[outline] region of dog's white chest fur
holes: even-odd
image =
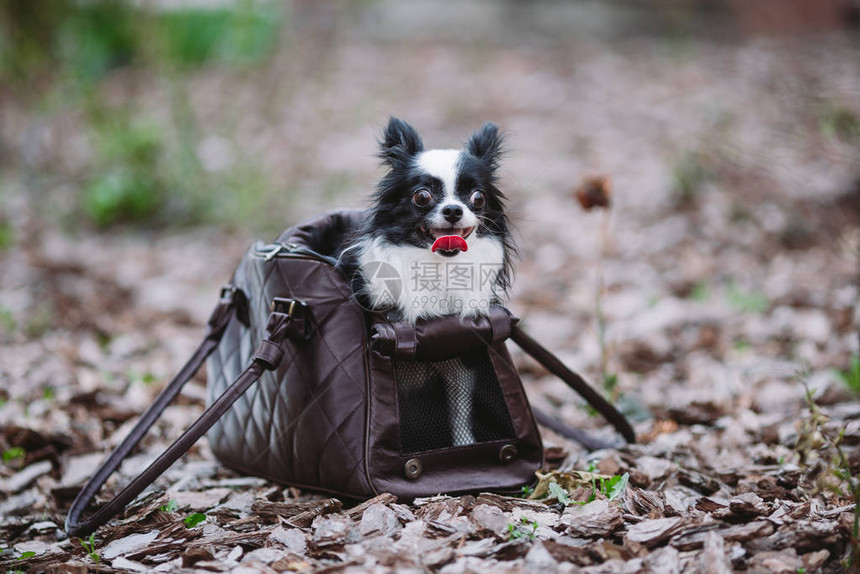
[[[366,240],[360,249],[359,264],[364,277],[366,294],[372,307],[382,309],[396,307],[400,311],[402,319],[414,323],[418,318],[452,314],[459,314],[465,317],[485,314],[491,303],[497,299],[497,281],[504,264],[504,248],[500,239],[492,237],[479,237],[474,235],[467,240],[468,250],[453,257],[446,257],[433,253],[430,249],[406,245],[393,245],[378,237]]]

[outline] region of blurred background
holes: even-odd
[[[0,2],[0,406],[5,450],[22,444],[28,465],[42,442],[65,454],[93,451],[140,410],[194,348],[218,291],[249,243],[325,210],[363,206],[380,175],[375,140],[391,114],[416,126],[428,147],[455,147],[487,120],[498,123],[507,133],[508,152],[501,174],[522,253],[511,304],[530,331],[601,386],[647,429],[653,420],[709,425],[736,418],[776,431],[804,405],[798,370],[826,404],[853,399],[860,390],[858,355],[858,223],[860,216],[860,6],[857,0],[455,1],[102,1],[43,0]],[[562,384],[519,356],[526,377],[536,382],[534,399],[575,425],[599,426]],[[592,176],[606,177],[613,196],[610,209],[583,211],[574,192]],[[202,383],[186,393],[187,418],[176,414],[162,431],[170,437],[202,407]],[[31,445],[14,432],[42,429]]]

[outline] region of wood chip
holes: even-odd
[[[506,512],[510,512],[515,508],[520,508],[533,509],[539,511],[546,511],[546,505],[540,502],[524,499],[504,496],[491,493],[481,493],[475,500],[475,504],[488,504],[497,507]]]
[[[322,504],[318,501],[301,501],[275,502],[259,499],[254,501],[251,507],[252,512],[266,521],[277,521],[278,517],[289,518],[301,513],[318,507]]]
[[[773,476],[758,476],[752,475],[739,480],[737,488],[737,493],[753,492],[765,501],[771,502],[777,499],[791,499],[789,492],[786,488],[780,485],[777,478]]]
[[[750,560],[748,564],[750,570],[754,572],[766,572],[774,574],[796,574],[799,569],[803,567],[803,562],[798,556],[794,548],[788,548],[780,551],[765,551],[755,554]]]
[[[677,574],[680,572],[681,564],[679,553],[674,547],[666,546],[655,550],[646,556],[642,562],[647,572],[651,572],[665,574]]]
[[[0,483],[0,490],[4,490],[13,493],[17,493],[29,486],[38,478],[50,472],[53,467],[52,463],[48,460],[44,460],[30,465],[6,480]]]
[[[736,516],[742,518],[756,517],[765,515],[769,513],[769,508],[765,502],[756,494],[752,492],[748,492],[739,495],[729,500],[729,510]]]
[[[734,570],[726,551],[725,539],[713,530],[706,533],[702,552],[699,557],[699,571],[703,574],[731,574]]]
[[[709,495],[714,493],[720,490],[721,486],[720,482],[716,479],[699,472],[688,469],[681,469],[677,474],[680,483],[704,494]]]
[[[476,504],[471,513],[471,519],[477,527],[478,531],[486,531],[499,538],[503,536],[507,530],[507,526],[509,522],[509,516],[504,513],[498,506],[494,506],[487,504]]]
[[[810,521],[798,520],[780,526],[776,532],[765,538],[758,539],[753,544],[756,549],[774,549],[779,550],[787,548],[791,548],[799,552],[808,552],[815,551],[837,544],[841,537],[837,520],[820,520]]]
[[[182,563],[183,567],[189,567],[194,566],[197,562],[214,560],[215,559],[213,548],[210,544],[205,546],[202,546],[190,548],[183,552],[181,556],[182,558]]]
[[[596,500],[583,506],[577,505],[568,507],[562,515],[561,523],[567,525],[569,533],[575,536],[589,538],[605,538],[621,528],[624,523],[621,512],[617,504],[605,500]]]
[[[728,501],[715,499],[710,497],[701,497],[696,502],[695,508],[704,512],[709,513],[728,508]]]
[[[726,541],[745,542],[758,539],[772,534],[776,528],[768,520],[759,520],[753,522],[726,527],[722,527],[719,523],[704,524],[687,529],[672,539],[669,544],[683,551],[687,551],[702,548],[710,532],[715,531]]]
[[[339,512],[343,506],[340,500],[332,498],[317,502],[315,506],[307,510],[297,513],[284,522],[293,527],[305,528],[309,527],[318,516]]]
[[[137,551],[148,547],[160,534],[159,530],[154,530],[150,532],[130,535],[120,539],[112,541],[100,552],[102,559],[111,560],[116,557],[131,554]]]
[[[313,544],[317,549],[321,549],[344,544],[348,533],[353,524],[349,517],[342,515],[336,515],[329,517],[320,517],[315,520],[313,525],[314,531],[312,538]]]
[[[563,543],[557,540],[548,540],[543,542],[545,548],[556,561],[560,563],[570,563],[580,567],[595,564],[598,560],[587,546],[577,546]]]
[[[346,511],[348,516],[353,519],[358,519],[363,515],[366,509],[373,505],[378,504],[388,505],[397,502],[397,498],[395,495],[388,493],[383,493],[375,497],[365,501],[358,505]]]
[[[398,519],[394,511],[380,501],[366,508],[361,517],[359,528],[359,532],[364,536],[374,536],[378,535],[389,536],[402,529],[402,525]]]
[[[665,506],[658,493],[648,491],[638,488],[628,486],[622,498],[622,506],[625,511],[629,513],[650,518],[660,518],[664,516],[665,510]]]
[[[626,536],[628,540],[640,543],[648,547],[653,547],[667,540],[682,529],[686,521],[679,517],[671,517],[645,521],[631,526],[627,529]]]
[[[830,552],[826,549],[821,549],[821,550],[810,552],[800,557],[807,572],[814,572],[823,566],[830,556]]]

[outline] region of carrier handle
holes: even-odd
[[[553,354],[516,325],[513,325],[510,338],[527,353],[544,366],[547,370],[561,379],[581,396],[616,428],[628,443],[635,442],[635,433],[625,416],[603,397],[578,374],[567,367]],[[581,437],[570,437],[581,442]]]
[[[394,358],[400,361],[440,361],[463,355],[475,350],[506,340],[510,335],[512,327],[519,319],[515,317],[503,306],[490,306],[485,315],[464,318],[454,314],[428,321],[420,320],[414,324],[401,321],[392,321],[380,315],[375,316],[371,329],[370,344],[373,350],[385,356]]]
[[[210,407],[172,444],[147,468],[111,500],[86,519],[80,520],[82,513],[86,510],[101,487],[139,442],[165,409],[218,345],[228,323],[245,302],[243,292],[232,285],[223,287],[219,302],[209,320],[205,338],[192,356],[170,383],[162,390],[129,434],[102,464],[75,498],[66,519],[65,529],[69,537],[82,537],[90,534],[109,520],[153,482],[211,428],[239,397],[266,371],[278,368],[285,354],[284,343],[289,339],[307,339],[305,315],[306,307],[303,303],[276,299],[266,328],[267,336],[260,344],[251,363]]]

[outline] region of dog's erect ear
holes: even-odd
[[[398,164],[406,161],[424,149],[422,141],[415,129],[407,123],[395,117],[391,117],[380,142],[380,156],[384,162],[393,167]]]
[[[502,152],[502,142],[503,138],[499,131],[498,127],[492,123],[486,123],[482,128],[474,133],[466,144],[466,150],[471,154],[486,162],[489,167],[494,170],[498,167]]]

